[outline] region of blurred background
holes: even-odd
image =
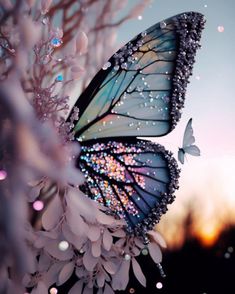
[[[173,132],[164,138],[153,140],[162,144],[177,156],[178,147],[182,144],[183,133],[188,120],[192,116],[196,144],[200,147],[202,155],[200,158],[189,156],[181,170],[180,188],[176,195],[176,200],[169,208],[168,212],[157,227],[167,241],[168,247],[164,254],[163,263],[167,278],[161,279],[155,266],[147,259],[145,271],[149,281],[147,289],[141,288],[133,278],[126,293],[148,293],[231,294],[235,293],[234,279],[235,275],[235,211],[235,138],[234,134],[235,118],[235,102],[234,98],[235,86],[235,76],[233,72],[235,64],[235,40],[234,35],[235,19],[234,15],[235,7],[235,0],[220,1],[216,0],[157,0],[150,3],[143,14],[128,23],[128,30],[124,25],[120,28],[118,37],[120,44],[125,43],[136,34],[157,22],[179,13],[187,11],[198,11],[205,15],[207,21],[201,44],[202,48],[198,53],[191,82],[188,88],[184,112],[181,121]]]

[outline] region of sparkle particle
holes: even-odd
[[[56,81],[58,82],[62,82],[63,80],[63,76],[64,75],[60,74],[56,77]]]
[[[56,37],[51,40],[51,44],[53,47],[57,47],[61,46],[62,42],[62,40]]]
[[[222,26],[218,26],[217,28],[218,32],[222,33],[223,31],[224,33],[224,27]]]

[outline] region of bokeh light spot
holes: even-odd
[[[163,288],[163,284],[161,282],[157,282],[156,285],[157,290],[158,289],[162,289]]]
[[[224,27],[222,26],[218,26],[217,30],[219,30],[217,31],[221,33],[224,32]]]
[[[3,170],[0,170],[0,180],[5,180],[7,176],[7,172]]]
[[[38,200],[34,202],[33,205],[34,210],[39,211],[41,211],[44,207],[44,203],[42,201]]]
[[[53,288],[50,289],[50,294],[57,294],[58,292],[58,290],[57,289],[53,287]]]
[[[64,240],[60,242],[58,246],[59,250],[64,251],[66,251],[69,247],[69,243],[66,241]]]

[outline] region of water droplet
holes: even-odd
[[[130,288],[129,290],[129,294],[130,292],[131,294],[135,293],[135,289],[134,288]]]
[[[110,62],[106,62],[103,66],[102,68],[103,70],[107,70],[111,65],[111,63]]]
[[[160,24],[160,28],[162,29],[166,28],[167,25],[163,20]]]
[[[141,254],[145,256],[148,255],[148,250],[149,249],[146,248],[142,249],[141,253],[143,253]]]
[[[42,23],[45,25],[49,23],[49,18],[46,16],[44,16],[42,20]]]
[[[129,254],[125,254],[124,259],[128,261],[129,259],[130,261],[131,257]]]
[[[64,251],[66,251],[69,247],[69,243],[68,242],[64,240],[65,241],[61,241],[58,246],[59,250]]]
[[[122,69],[127,69],[127,63],[122,63],[121,66]]]

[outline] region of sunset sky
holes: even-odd
[[[196,227],[197,232],[205,239],[213,239],[220,228],[226,223],[235,220],[235,139],[234,133],[235,119],[235,101],[234,97],[235,87],[235,77],[234,73],[235,59],[235,38],[234,34],[235,20],[234,16],[235,6],[235,0],[220,1],[214,0],[153,0],[142,15],[142,19],[131,20],[126,28],[126,23],[119,29],[118,41],[123,44],[141,31],[158,22],[179,13],[189,11],[197,11],[203,13],[207,20],[206,27],[202,37],[202,48],[198,53],[191,82],[188,88],[184,112],[181,121],[173,132],[166,137],[153,140],[162,144],[177,155],[178,146],[182,143],[183,133],[188,119],[192,116],[196,144],[200,147],[202,155],[199,159],[189,156],[182,170],[180,182],[180,189],[177,193],[177,199],[161,222],[160,229],[169,241],[174,239],[180,227],[180,222],[189,204],[195,208],[197,214],[196,219],[198,219]],[[218,26],[225,28],[223,32],[219,32]]]

